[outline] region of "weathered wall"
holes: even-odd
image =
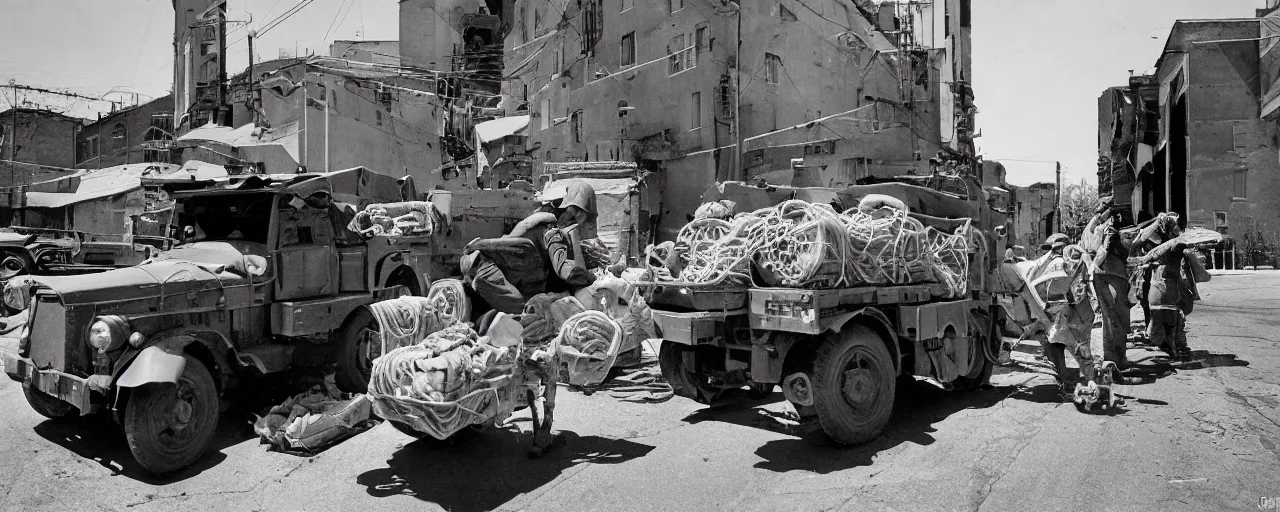
[[[372,84],[362,86],[360,81],[326,73],[312,72],[305,88],[265,87],[262,92],[263,108],[272,126],[282,126],[293,122],[304,127],[299,145],[299,159],[310,171],[337,170],[360,166],[392,176],[412,175],[419,190],[428,190],[438,185],[450,187],[441,177],[439,167],[441,162],[439,136],[434,127],[439,127],[439,109],[435,97],[389,88],[381,98]],[[296,83],[302,79],[303,67],[284,68],[280,73]],[[308,98],[305,116],[302,108],[304,95]],[[326,114],[328,118],[328,134],[326,138]],[[324,105],[328,97],[327,115]]]
[[[173,99],[170,94],[147,103],[105,116],[83,128],[77,136],[77,168],[105,168],[123,164],[157,160],[157,158],[147,159],[148,153],[144,146],[144,141],[171,138],[173,106]],[[153,129],[151,116],[168,115],[170,122],[160,124]],[[169,163],[162,153],[158,161]],[[97,140],[96,148],[92,141],[95,136]]]
[[[82,125],[82,120],[46,111],[18,109],[15,118],[15,111],[11,109],[0,113],[0,133],[5,144],[0,144],[0,160],[12,160],[18,162],[57,167],[74,167],[76,158],[75,151],[76,132]]]
[[[1277,129],[1275,123],[1260,118],[1262,82],[1258,44],[1250,41],[1183,45],[1187,52],[1186,128],[1188,139],[1187,187],[1188,225],[1217,229],[1225,219],[1228,233],[1239,236],[1251,232],[1260,232],[1272,240],[1280,230],[1280,162],[1277,158]],[[1256,38],[1259,26],[1253,21],[1236,22],[1196,23],[1186,31],[1183,41],[1194,41]]]

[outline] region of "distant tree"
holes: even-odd
[[[1078,237],[1095,213],[1101,202],[1096,187],[1086,182],[1082,182],[1065,186],[1061,192],[1060,203],[1062,218],[1062,230],[1073,237]]]

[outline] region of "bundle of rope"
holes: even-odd
[[[521,345],[497,346],[491,343],[488,337],[480,337],[468,324],[457,324],[430,334],[420,343],[394,349],[374,361],[368,393],[380,417],[407,424],[418,431],[443,439],[467,426],[492,419],[514,407],[513,386],[509,386],[521,354]]]
[[[471,313],[471,304],[466,292],[462,281],[458,279],[443,279],[434,282],[429,289],[427,295],[428,302],[433,308],[442,325],[451,325],[469,321]]]
[[[377,203],[366,206],[364,210],[357,212],[347,228],[367,238],[380,235],[393,237],[415,235],[431,235],[437,231],[443,219],[432,203],[424,201],[410,201],[394,203]]]
[[[790,200],[776,206],[738,215],[727,221],[713,218],[698,218],[682,228],[673,247],[654,248],[654,252],[681,251],[682,268],[673,269],[667,264],[665,272],[650,259],[649,276],[657,280],[694,284],[714,284],[728,281],[753,282],[751,268],[752,263],[767,286],[822,288],[876,284],[938,283],[938,293],[948,297],[958,297],[967,293],[971,229],[966,225],[952,235],[924,225],[912,217],[901,202],[892,198],[868,198],[857,208],[838,213],[827,204]]]
[[[568,379],[569,384],[577,386],[595,386],[604,382],[617,356],[623,337],[623,330],[620,325],[603,312],[592,310],[587,310],[574,315],[565,321],[555,342],[555,351],[560,354],[562,363],[567,367]]]
[[[373,303],[367,306],[378,325],[381,339],[381,354],[387,354],[389,350],[418,343],[432,333],[440,330],[446,323],[438,316],[435,301],[428,297],[407,296]]]

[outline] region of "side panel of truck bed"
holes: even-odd
[[[750,328],[806,334],[820,334],[827,329],[825,321],[835,313],[858,307],[879,305],[915,304],[928,302],[931,298],[929,287],[925,285],[910,285],[906,286],[881,286],[820,290],[811,290],[787,288],[754,288],[749,291],[750,299],[749,312]]]

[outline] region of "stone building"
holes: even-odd
[[[170,145],[173,139],[173,99],[171,94],[152,101],[112,112],[85,126],[79,132],[76,138],[76,166],[82,168],[103,168],[142,162],[167,163],[171,162]]]
[[[788,185],[792,158],[803,158],[806,167],[817,168],[825,186],[851,184],[860,177],[927,172],[929,158],[940,152],[971,155],[972,95],[969,89],[969,1],[875,5],[868,1],[836,0],[729,2],[706,0],[517,0],[514,21],[506,39],[504,98],[508,115],[530,115],[529,142],[535,170],[543,163],[566,161],[632,161],[654,172],[663,199],[659,237],[671,238],[700,202],[700,195],[717,181],[761,178]]]
[[[1272,7],[1259,11],[1259,18],[1196,20],[1180,20],[1175,24],[1156,63],[1155,75],[1132,78],[1128,87],[1109,89],[1099,101],[1099,187],[1129,198],[1136,222],[1162,211],[1177,211],[1188,226],[1199,226],[1237,236],[1260,236],[1273,243],[1280,231],[1280,130],[1276,122],[1280,117],[1280,51],[1275,43],[1280,33],[1280,15]]]
[[[0,111],[0,160],[42,166],[68,168],[74,167],[76,163],[76,137],[87,121],[48,110],[18,107]],[[0,177],[0,186],[9,186],[15,184],[10,177]]]

